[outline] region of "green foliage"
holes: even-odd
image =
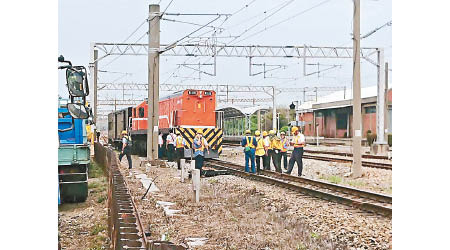
[[[91,230],[91,235],[97,235],[97,234],[106,230],[106,226],[101,224],[96,224]]]
[[[99,164],[92,160],[88,168],[88,174],[89,178],[96,178],[104,176],[104,172],[102,168]]]
[[[319,235],[314,232],[312,232],[311,235],[311,237],[315,239],[320,237],[319,236]]]
[[[375,140],[376,138],[376,134],[371,132],[371,130],[368,130],[366,136],[367,142],[369,146],[371,146]]]
[[[99,197],[98,196],[97,203],[101,203],[107,199],[108,198],[104,195],[103,195]]]

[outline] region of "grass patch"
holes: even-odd
[[[93,235],[97,235],[97,234],[106,230],[106,226],[101,224],[97,224],[91,229],[91,233],[90,233],[93,237]]]
[[[332,175],[326,177],[322,175],[318,178],[324,180],[325,180],[332,183],[337,184],[338,184],[342,182],[342,178],[341,177]]]
[[[311,237],[315,239],[319,238],[319,235],[314,232],[312,232],[311,235]]]
[[[103,195],[99,197],[98,196],[97,203],[101,203],[107,199],[108,198],[104,195]]]
[[[91,159],[90,165],[88,171],[88,177],[91,178],[96,178],[100,177],[105,176],[103,169],[101,165],[92,160]]]

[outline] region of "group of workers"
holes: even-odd
[[[166,139],[166,148],[168,160],[172,162],[176,159],[177,163],[178,169],[181,169],[181,160],[184,155],[184,149],[188,148],[187,142],[178,130],[175,135],[172,129]],[[193,146],[194,152],[193,157],[195,160],[195,169],[202,169],[205,153],[205,151],[209,153],[209,146],[207,140],[203,136],[203,129],[198,129],[195,137],[193,141]],[[129,165],[129,169],[133,168],[132,167],[131,150],[131,138],[127,135],[127,131],[123,130],[121,134],[122,136],[122,145],[121,152],[119,155],[119,162],[125,155]],[[159,158],[163,157],[162,156],[162,151],[164,144],[163,138],[160,132],[158,139],[159,148],[158,149]]]
[[[302,160],[303,152],[303,148],[305,145],[305,136],[299,131],[298,127],[293,127],[292,130],[293,136],[291,140],[287,139],[285,132],[281,132],[279,138],[276,134],[276,130],[270,130],[268,134],[267,131],[263,131],[262,136],[260,131],[255,131],[255,136],[252,136],[250,130],[245,131],[245,136],[242,140],[241,144],[244,148],[245,158],[245,171],[250,172],[249,168],[251,164],[251,173],[261,172],[261,159],[262,161],[263,170],[270,170],[270,166],[271,158],[276,171],[282,173],[281,163],[283,158],[283,166],[286,171],[286,175],[291,173],[296,162],[297,163],[298,171],[298,176],[302,176],[303,165]],[[294,148],[288,165],[287,154],[288,146],[293,146]]]
[[[166,138],[166,144],[165,148],[167,153],[168,161],[172,162],[176,160],[177,162],[178,169],[181,169],[181,160],[184,155],[184,149],[188,149],[187,142],[185,138],[181,134],[178,130],[174,133],[172,129]],[[202,169],[205,151],[209,153],[209,146],[206,139],[203,136],[203,129],[198,129],[194,138],[193,142],[193,146],[194,152],[193,157],[195,160],[195,169]],[[161,132],[159,135],[159,158],[162,157],[161,153],[164,146],[163,138]]]

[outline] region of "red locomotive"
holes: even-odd
[[[163,135],[164,139],[171,129],[180,131],[181,135],[185,138],[188,143],[187,147],[192,148],[193,139],[198,129],[202,129],[204,135],[212,149],[209,157],[218,157],[222,150],[222,130],[216,126],[217,119],[215,110],[216,108],[216,95],[215,91],[209,90],[191,90],[193,89],[176,92],[159,100],[159,130]],[[132,109],[130,135],[132,136],[134,151],[139,154],[146,155],[146,149],[148,105],[146,100]]]

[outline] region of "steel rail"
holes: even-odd
[[[385,195],[347,187],[343,186],[310,179],[302,177],[298,177],[264,170],[259,173],[261,174],[253,174],[243,171],[243,166],[234,163],[218,160],[209,159],[206,163],[207,166],[229,170],[234,174],[242,177],[249,178],[284,187],[307,195],[326,200],[331,201],[370,212],[390,217],[392,216],[392,196]]]
[[[321,156],[309,154],[303,154],[303,158],[306,159],[310,159],[323,161],[336,162],[347,163],[351,163],[354,161],[351,159],[337,158],[333,157]],[[362,166],[365,167],[376,168],[381,169],[392,170],[392,164],[390,163],[385,163],[366,161],[362,161]],[[351,157],[354,155],[350,153],[333,152],[327,151],[304,150],[304,153],[323,154],[328,154],[346,156]],[[363,158],[386,159],[384,158],[380,158],[385,156],[362,155]],[[223,141],[222,145],[236,146],[239,144],[235,143],[224,143]],[[288,155],[289,157],[292,151],[288,151]],[[376,157],[381,157],[379,158]]]

